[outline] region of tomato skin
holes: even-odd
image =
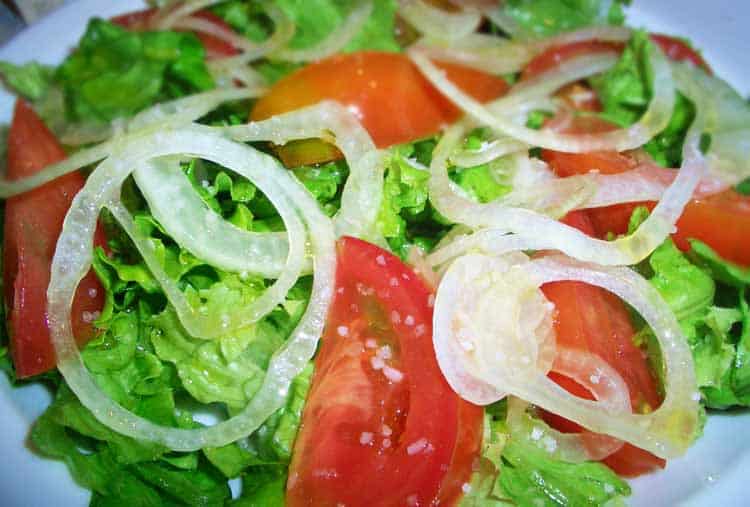
[[[45,372],[55,366],[55,352],[50,340],[46,314],[46,293],[49,282],[51,262],[64,218],[76,193],[81,189],[85,181],[81,173],[75,172],[59,178],[30,192],[9,198],[6,202],[3,258],[5,289],[5,301],[8,312],[7,320],[11,339],[11,352],[18,377],[22,378]],[[20,99],[16,104],[8,139],[8,178],[12,180],[31,175],[48,165],[65,158],[65,153],[53,135],[27,103]],[[82,279],[75,296],[72,309],[73,330],[79,345],[94,337],[94,327],[84,315],[101,310],[104,298],[104,291],[92,270]],[[96,243],[103,244],[103,238],[100,234]]]
[[[214,59],[236,55],[240,53],[238,49],[228,42],[211,34],[198,31],[195,34],[203,45],[206,51],[206,57],[209,59]],[[159,9],[154,8],[128,13],[111,18],[111,22],[124,28],[136,31],[140,31],[149,29],[149,24],[153,17],[158,13]],[[221,18],[209,11],[204,10],[192,14],[192,16],[204,19],[223,29],[232,30]]]
[[[703,68],[707,73],[712,74],[711,69],[702,56],[687,44],[681,40],[677,38],[662,34],[651,34],[650,39],[660,47],[667,57],[674,61],[688,61],[699,67]]]
[[[460,399],[450,388],[441,373],[432,349],[430,291],[411,269],[390,253],[358,239],[345,238],[340,241],[336,293],[315,365],[316,369],[294,449],[287,489],[287,506],[348,504],[366,506],[402,505],[412,495],[418,505],[451,504],[460,497],[462,484],[470,479],[472,462],[478,454],[481,443],[483,410]],[[390,363],[405,375],[400,382],[389,382],[381,371],[372,367],[374,350],[367,340],[376,340],[378,347],[388,343],[394,353]],[[428,448],[410,453],[408,448],[423,439]],[[380,429],[386,423],[392,432],[386,435]]]
[[[276,83],[269,92],[257,102],[251,114],[251,120],[259,120],[310,105],[325,99],[337,100],[357,115],[379,148],[414,140],[434,134],[445,124],[456,120],[461,112],[438,92],[421,74],[414,64],[404,54],[366,51],[335,56],[302,68]],[[448,78],[477,100],[486,101],[496,98],[506,92],[508,86],[504,79],[472,69],[452,64],[440,63],[440,67],[447,72]]]

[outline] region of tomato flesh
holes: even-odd
[[[74,172],[29,192],[7,199],[5,211],[3,257],[5,292],[4,296],[8,314],[7,319],[11,339],[10,348],[17,375],[21,378],[43,373],[55,366],[55,355],[48,330],[46,311],[47,302],[46,293],[50,278],[51,263],[64,218],[76,193],[82,188],[85,180],[80,173]],[[65,153],[53,135],[27,103],[20,99],[16,104],[8,139],[8,178],[12,180],[32,175],[47,165],[65,159]],[[81,281],[73,302],[72,312],[74,333],[79,344],[84,343],[94,336],[94,328],[91,322],[93,314],[103,307],[104,292],[94,273],[90,272]],[[97,242],[103,244],[103,237],[99,236]]]
[[[203,45],[206,51],[206,55],[208,59],[213,59],[236,55],[240,53],[238,49],[228,42],[212,34],[204,32],[198,31],[195,34]],[[110,19],[111,22],[122,27],[130,30],[139,31],[148,29],[153,18],[160,10],[156,8],[153,8],[129,13],[117,16]],[[197,17],[210,22],[218,27],[228,30],[232,29],[221,18],[209,11],[204,10],[192,14],[193,17]]]
[[[366,51],[335,56],[304,67],[276,83],[269,92],[257,102],[251,114],[251,120],[260,120],[329,99],[339,101],[357,116],[380,148],[415,140],[434,134],[444,125],[456,120],[461,114],[457,108],[427,81],[413,63],[404,54]],[[459,65],[439,63],[450,80],[477,100],[488,101],[505,93],[508,87],[504,79]],[[307,158],[298,158],[293,164],[311,163],[316,151],[312,149]]]
[[[464,401],[450,389],[437,364],[431,340],[432,310],[429,305],[430,291],[414,272],[393,255],[371,244],[352,238],[340,240],[335,296],[315,365],[316,369],[293,454],[287,490],[287,504],[291,506],[306,505],[400,505],[412,500],[416,505],[451,504],[460,497],[462,485],[469,480],[472,463],[478,454],[481,442],[483,410]]]

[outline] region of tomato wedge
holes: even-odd
[[[269,92],[257,102],[251,114],[251,119],[258,120],[313,104],[325,99],[337,100],[356,114],[379,148],[385,147],[418,139],[438,132],[442,126],[455,120],[461,115],[460,111],[424,78],[414,64],[404,54],[367,51],[332,57],[302,68],[275,84]],[[448,78],[477,100],[488,101],[506,93],[508,86],[504,79],[459,65],[440,63],[440,67],[447,72]],[[321,148],[321,142],[291,157],[281,152],[282,158],[289,167],[323,161],[332,158],[330,149]]]
[[[557,282],[543,285],[542,289],[545,295],[556,307],[555,329],[558,344],[570,348],[582,350],[598,355],[616,370],[627,384],[633,410],[639,412],[656,408],[661,402],[656,381],[649,367],[646,354],[633,344],[632,338],[635,333],[627,308],[617,297],[600,288],[578,282]],[[665,461],[627,443],[621,450],[602,461],[621,475],[630,477],[643,474],[665,466]],[[570,214],[562,221],[588,234],[593,234],[593,227],[585,211],[577,211]],[[583,387],[568,378],[551,373],[550,377],[571,393],[582,398],[592,399],[591,394]],[[580,426],[553,414],[543,413],[545,420],[559,430],[570,432],[582,431]]]
[[[241,51],[228,42],[210,33],[197,31],[196,35],[203,45],[206,51],[206,55],[208,59],[213,59],[236,55]],[[124,28],[136,31],[144,30],[148,29],[150,21],[160,10],[156,8],[153,8],[129,13],[117,16],[110,19],[111,22]],[[191,15],[210,22],[220,28],[230,30],[232,29],[221,18],[209,11],[203,10]]]
[[[395,256],[371,244],[352,238],[343,238],[338,245],[339,255],[335,297],[315,365],[316,369],[294,450],[287,487],[287,505],[348,505],[367,506],[452,504],[461,496],[463,484],[468,481],[481,444],[483,409],[460,399],[447,384],[436,361],[431,338],[432,309],[429,302],[431,293],[418,276]]]
[[[46,293],[49,282],[51,262],[64,218],[76,193],[82,188],[85,179],[76,171],[32,191],[6,200],[5,212],[3,256],[5,294],[11,353],[18,377],[22,378],[42,373],[55,366],[55,353],[50,340],[46,314]],[[48,165],[65,158],[65,153],[53,135],[26,102],[19,100],[16,104],[8,138],[8,178],[12,180],[32,175]],[[83,344],[95,335],[91,322],[93,314],[103,308],[104,292],[94,273],[90,272],[80,283],[73,304],[73,330],[79,344]],[[103,238],[100,234],[97,243],[104,244]]]

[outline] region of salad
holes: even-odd
[[[75,482],[91,490],[91,505],[599,505],[627,502],[629,478],[660,470],[699,439],[708,412],[750,405],[750,316],[745,289],[750,280],[750,168],[750,105],[710,68],[689,41],[625,26],[621,1],[331,1],[200,0],[168,3],[109,19],[92,19],[77,46],[58,67],[0,62],[5,84],[19,96],[7,133],[3,238],[4,333],[0,364],[15,384],[46,383],[55,399],[29,431],[33,452],[65,462]]]

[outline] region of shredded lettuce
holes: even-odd
[[[500,7],[506,15],[513,19],[520,29],[520,33],[513,35],[528,38],[540,38],[552,36],[563,32],[570,31],[587,26],[599,24],[610,24],[619,25],[624,22],[624,14],[621,6],[629,4],[629,0],[604,1],[600,0],[508,0]]]
[[[89,23],[86,31],[77,48],[61,65],[56,71],[55,78],[64,91],[69,118],[74,121],[89,120],[107,121],[120,117],[128,117],[158,101],[212,88],[215,84],[205,65],[205,50],[195,35],[184,32],[132,32],[100,19],[93,19]]]

